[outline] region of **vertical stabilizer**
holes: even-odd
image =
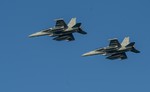
[[[68,27],[71,28],[76,24],[76,18],[72,18],[68,24]]]
[[[126,46],[130,43],[129,38],[130,37],[125,37],[121,44],[121,46]]]

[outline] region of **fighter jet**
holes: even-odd
[[[116,38],[112,39],[110,39],[110,41],[109,46],[102,48],[97,49],[84,54],[81,56],[85,56],[100,55],[98,54],[107,56],[106,59],[114,60],[115,59],[119,59],[124,60],[122,59],[127,59],[127,56],[125,52],[132,51],[130,52],[139,53],[141,52],[139,51],[136,49],[135,50],[134,44],[135,46],[135,42],[129,42],[129,37],[125,37],[121,44],[119,42]]]
[[[53,40],[60,41],[64,40],[71,41],[75,40],[75,39],[72,33],[76,33],[75,32],[82,34],[87,34],[87,33],[83,31],[81,27],[81,23],[76,23],[76,18],[72,18],[68,24],[68,26],[63,19],[56,19],[55,22],[56,20],[56,25],[54,27],[44,30],[43,30],[39,32],[34,33],[28,36],[31,37],[35,37],[48,35],[49,36],[56,37],[54,38],[53,39]]]

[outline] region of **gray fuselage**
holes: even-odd
[[[49,28],[49,29],[38,32],[37,32],[33,34],[29,35],[29,37],[35,37],[48,35],[49,36],[54,36],[52,37],[56,36],[60,36],[70,34],[78,31],[79,29],[79,27],[69,28],[70,27],[66,28],[59,27],[55,27],[53,28]]]
[[[53,28],[50,30],[46,32],[50,33],[47,35],[52,36],[60,36],[70,34],[78,31],[78,27],[74,27],[76,28],[65,28],[67,29],[63,28]]]
[[[94,50],[84,54],[81,56],[89,56],[102,54],[100,55],[106,55],[106,56],[118,53],[126,52],[131,50],[133,48],[131,47],[127,47],[121,46],[123,47],[106,47]]]

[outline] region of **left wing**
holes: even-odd
[[[63,19],[57,19],[56,21],[56,25],[54,26],[58,27],[62,27],[67,28],[68,27],[66,23],[65,23]]]
[[[127,56],[125,52],[124,53],[120,53],[114,54],[105,58],[113,60],[115,59],[119,59],[124,60],[122,59],[127,59]]]
[[[115,46],[120,47],[121,47],[121,45],[117,39],[110,39],[110,41],[109,46],[112,47],[117,47]]]

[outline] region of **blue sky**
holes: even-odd
[[[89,1],[81,0],[14,0],[0,0],[0,27],[1,31],[0,38],[0,92],[150,92],[150,64],[149,60],[150,34],[150,1],[148,0],[87,0]],[[51,27],[55,25],[54,19],[59,18],[63,18],[67,23],[73,17],[77,17],[77,22],[82,22],[82,26],[84,30],[89,34],[86,35],[74,34],[76,40],[72,42],[64,42],[66,41],[59,42],[55,41],[50,37],[42,37],[30,39],[28,35],[41,30]],[[130,53],[132,52],[127,53],[128,59],[123,61],[117,60],[107,60],[104,56],[82,57],[80,56],[84,53],[99,47],[108,46],[108,39],[113,38],[118,38],[120,42],[126,36],[130,36],[131,40],[136,42],[136,48],[142,52],[139,54]]]

